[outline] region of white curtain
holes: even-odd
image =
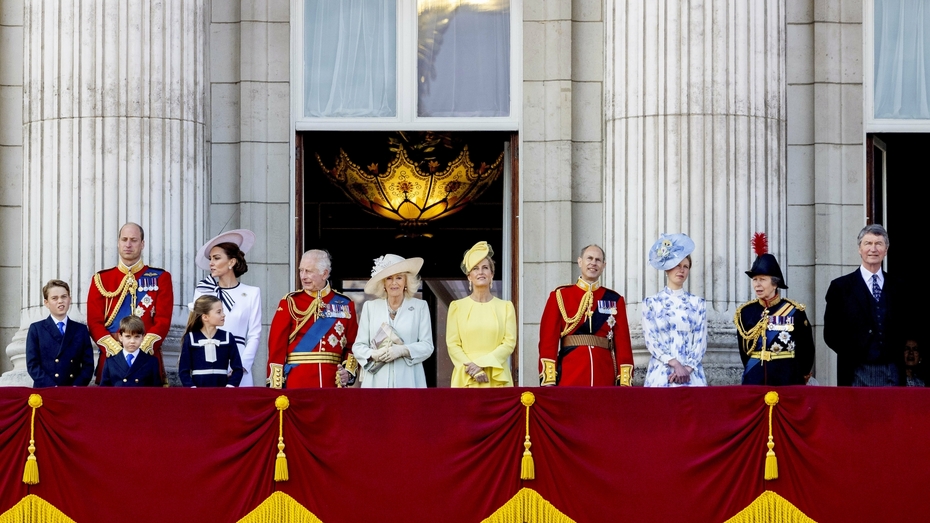
[[[925,0],[875,0],[874,7],[874,118],[912,119],[930,119],[930,91],[927,86],[930,81],[930,14],[930,3]]]
[[[418,0],[418,115],[436,117],[461,116],[478,116],[483,117],[506,116],[510,115],[510,16],[508,0],[490,0],[479,2],[472,0]]]
[[[390,117],[396,114],[396,0],[305,0],[304,80],[305,104],[305,117]]]

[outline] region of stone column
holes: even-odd
[[[752,297],[749,278],[744,274],[754,259],[749,239],[756,230],[768,233],[771,251],[786,268],[786,186],[785,1],[749,2],[738,0],[711,0],[676,3],[621,1],[605,13],[606,55],[605,107],[606,118],[605,237],[614,239],[612,258],[608,258],[607,283],[626,295],[636,345],[643,346],[639,321],[641,297],[653,294],[663,287],[665,275],[646,264],[647,251],[661,232],[685,232],[695,240],[694,264],[689,285],[690,291],[707,299],[710,345],[705,361],[712,384],[732,380],[738,365],[733,317],[736,306]],[[714,366],[722,367],[726,375],[714,371]]]
[[[144,261],[172,272],[177,305],[186,304],[197,278],[193,259],[204,238],[205,126],[205,6],[203,0],[166,0],[160,3],[137,0],[79,0],[72,2],[27,2],[24,17],[23,180],[22,327],[6,350],[15,367],[0,379],[0,384],[31,384],[25,372],[24,335],[29,323],[45,316],[40,288],[49,278],[60,278],[72,284],[73,317],[82,318],[92,273],[117,264],[117,230],[124,221],[136,221],[146,229]],[[175,307],[175,323],[186,323],[186,307]]]

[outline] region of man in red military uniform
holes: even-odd
[[[633,362],[629,330],[623,297],[616,292],[599,285],[598,280],[605,266],[605,252],[597,244],[585,247],[577,261],[582,274],[574,285],[559,287],[550,294],[540,323],[539,352],[540,385],[545,386],[592,386],[631,385]]]
[[[145,246],[143,229],[136,223],[127,223],[121,227],[118,240],[119,260],[118,266],[95,273],[89,288],[87,304],[87,323],[90,334],[100,348],[100,354],[96,372],[96,383],[99,384],[105,358],[121,353],[122,347],[113,335],[118,331],[120,320],[134,314],[142,319],[146,332],[140,349],[157,358],[163,384],[165,380],[165,373],[161,353],[161,345],[170,328],[174,303],[171,276],[166,270],[145,265],[142,260],[142,252]]]
[[[331,289],[328,280],[331,270],[331,259],[325,250],[309,250],[303,255],[298,269],[303,289],[288,294],[280,302],[272,322],[269,335],[269,354],[268,383],[271,388],[318,388],[344,386],[353,382],[357,366],[350,350],[358,329],[354,304],[351,299]],[[344,362],[346,370],[341,370]]]

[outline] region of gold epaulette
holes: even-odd
[[[797,310],[801,311],[805,311],[805,305],[787,298],[783,298],[783,300],[789,303],[794,306]]]

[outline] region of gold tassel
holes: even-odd
[[[28,485],[35,485],[39,483],[39,474],[35,452],[35,422],[36,410],[43,405],[42,397],[38,394],[31,394],[28,400],[28,404],[32,409],[30,432],[30,440],[28,448],[29,455],[26,462],[23,477],[23,482]]]
[[[535,397],[532,392],[526,391],[521,394],[521,402],[526,408],[525,427],[525,431],[524,451],[521,462],[521,480],[531,480],[535,479],[535,464],[530,450],[531,446],[529,431],[529,425],[530,407],[535,403]]]
[[[29,494],[23,498],[15,505],[0,515],[0,523],[17,523],[32,522],[55,523],[75,523],[74,521],[50,503],[39,497],[34,494]]]
[[[769,430],[767,446],[768,450],[766,454],[764,477],[765,480],[773,480],[778,478],[778,472],[777,459],[774,451],[774,447],[772,423],[772,414],[774,407],[779,402],[779,397],[776,391],[769,391],[764,398],[765,402],[769,407],[768,422],[769,420]]]
[[[545,523],[574,523],[574,521],[556,508],[536,492],[528,488],[522,489],[481,523],[520,523],[524,522]]]
[[[283,435],[283,413],[289,406],[289,401],[287,397],[283,395],[276,398],[275,405],[279,412],[279,435],[277,447],[278,451],[275,462],[275,470],[274,481],[279,482],[288,481],[289,477],[288,472],[286,456],[284,452],[285,445]]]

